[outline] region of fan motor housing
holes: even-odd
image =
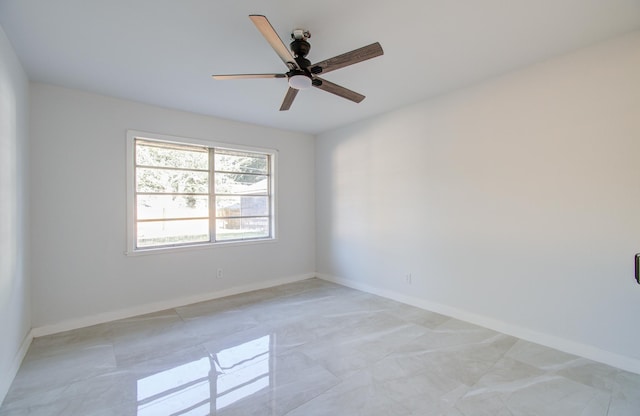
[[[306,40],[302,39],[294,39],[290,44],[290,48],[296,57],[304,57],[309,53],[311,46]]]

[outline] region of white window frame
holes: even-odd
[[[276,242],[278,234],[277,229],[278,220],[277,197],[277,166],[278,150],[274,149],[240,145],[192,138],[188,138],[128,129],[126,137],[127,221],[127,246],[126,255],[136,255],[160,253],[218,247],[222,246],[260,244]],[[144,247],[140,248],[136,247],[136,234],[135,175],[135,138],[186,145],[190,145],[234,151],[242,151],[258,153],[269,155],[270,163],[270,214],[271,224],[270,237],[253,239],[206,242],[168,246]],[[209,220],[215,222],[215,216]]]

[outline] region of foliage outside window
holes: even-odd
[[[270,239],[274,238],[273,187],[273,153],[184,143],[146,138],[135,136],[133,140],[133,233],[133,250],[225,242]]]

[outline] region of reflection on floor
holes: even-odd
[[[524,341],[477,326],[316,279],[300,282],[35,339],[0,410],[0,416],[45,415],[146,415],[280,415],[295,416],[331,415],[440,416],[513,415],[640,416],[640,376]]]
[[[180,414],[207,415],[212,412],[218,411],[240,400],[269,387],[271,374],[270,365],[270,336],[267,335],[193,361],[170,368],[137,381],[137,416],[149,416],[165,414]]]

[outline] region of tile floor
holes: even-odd
[[[477,326],[316,279],[309,280],[35,339],[0,410],[0,416],[50,415],[140,415],[269,415],[306,416],[321,415],[502,416],[513,415],[640,416],[640,376],[514,338]]]

